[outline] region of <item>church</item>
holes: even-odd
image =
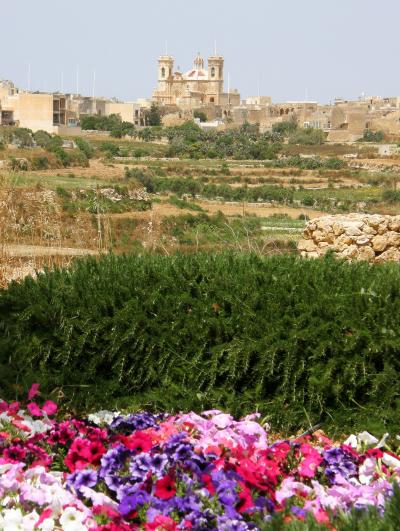
[[[174,58],[168,55],[161,56],[158,61],[158,86],[153,95],[153,100],[160,105],[172,105],[180,107],[194,107],[206,104],[222,105],[226,104],[229,97],[224,91],[224,58],[219,55],[209,56],[207,68],[205,68],[205,62],[199,53],[195,58],[192,69],[183,74],[179,68],[174,72]]]

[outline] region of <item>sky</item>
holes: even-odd
[[[337,97],[356,98],[363,94],[378,96],[400,96],[400,36],[399,32],[400,0],[165,0],[69,0],[65,2],[54,0],[0,0],[0,79],[11,79],[19,87],[34,90],[75,92],[77,85],[81,94],[112,97],[131,102],[140,97],[150,97],[157,83],[157,58],[167,49],[183,72],[190,69],[198,51],[206,58],[214,52],[215,42],[219,53],[225,56],[225,86],[229,75],[231,88],[238,88],[243,98],[259,94],[270,96],[277,102],[309,99],[327,103]]]

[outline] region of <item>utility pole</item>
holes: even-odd
[[[78,96],[79,92],[79,65],[77,65],[76,68],[76,93]]]

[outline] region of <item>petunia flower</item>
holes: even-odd
[[[43,416],[43,413],[40,407],[34,402],[32,402],[27,405],[27,408],[30,414],[34,416],[41,417]]]
[[[46,401],[42,407],[42,411],[44,411],[47,415],[51,416],[53,415],[57,412],[58,408],[57,404],[52,401],[48,400],[49,401]]]
[[[38,393],[39,392],[40,384],[36,383],[33,383],[28,393],[28,400],[32,400]]]

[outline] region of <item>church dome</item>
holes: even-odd
[[[206,70],[202,69],[196,70],[198,69],[194,69],[189,71],[185,74],[185,79],[190,80],[208,80],[208,73]]]

